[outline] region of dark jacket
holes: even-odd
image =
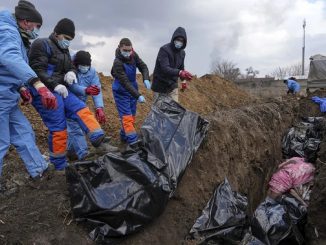
[[[124,64],[129,64],[134,65],[138,68],[141,73],[143,77],[143,80],[149,80],[149,73],[147,65],[145,64],[135,51],[133,51],[133,53],[130,58],[126,58],[122,56],[119,47],[117,50],[116,48],[115,58],[112,69],[111,70],[111,74],[114,78],[118,79],[120,83],[133,97],[137,98],[141,95],[138,91],[132,84],[127,75],[125,71]]]
[[[187,44],[187,38],[185,29],[179,26],[175,31],[172,37],[171,42],[161,47],[158,54],[154,70],[153,79],[152,89],[154,92],[165,93],[170,93],[174,89],[178,87],[178,83],[177,82],[179,75],[180,70],[183,70],[184,68],[185,51],[184,50]],[[185,40],[184,46],[180,49],[176,49],[174,45],[174,40],[178,37],[183,37]]]
[[[29,54],[29,63],[32,68],[36,73],[41,80],[49,89],[54,90],[55,87],[60,84],[67,86],[66,82],[64,82],[64,77],[67,72],[72,71],[76,72],[73,65],[69,51],[69,49],[61,49],[58,45],[57,41],[53,33],[49,38],[41,38],[34,41],[31,46]]]

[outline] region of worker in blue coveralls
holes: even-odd
[[[287,94],[292,93],[290,94],[295,94],[299,93],[300,89],[300,85],[297,81],[295,77],[290,77],[289,79],[285,80],[284,81],[284,82],[287,86],[288,89]]]
[[[114,79],[112,86],[112,89],[115,102],[119,115],[121,123],[120,137],[121,141],[128,143],[132,149],[138,149],[139,145],[138,136],[135,127],[135,121],[137,102],[145,103],[145,98],[138,90],[138,86],[136,78],[136,69],[138,68],[142,74],[145,87],[150,90],[152,84],[150,83],[148,67],[147,66],[133,49],[131,41],[127,38],[122,38],[115,53],[115,58],[111,72]]]
[[[92,98],[96,111],[95,115],[97,120],[100,124],[106,124],[106,117],[103,109],[104,107],[103,98],[101,90],[101,85],[99,77],[95,69],[91,65],[91,57],[90,53],[82,50],[77,52],[73,58],[73,62],[77,70],[77,79],[78,83],[74,83],[69,86],[69,90],[79,97],[85,104],[89,94]],[[88,148],[84,133],[79,125],[76,121],[67,118],[68,140],[68,146],[67,155],[71,160],[75,160],[76,156],[79,160],[83,160],[88,154]]]
[[[29,54],[30,65],[38,75],[42,81],[54,94],[58,102],[58,109],[50,111],[42,107],[40,103],[40,98],[32,88],[33,101],[33,105],[41,116],[43,121],[49,130],[49,135],[48,142],[50,154],[50,161],[58,171],[64,170],[67,165],[66,153],[67,145],[67,129],[66,118],[76,121],[89,138],[93,146],[96,148],[97,154],[104,154],[110,151],[118,151],[119,148],[109,145],[109,138],[105,137],[105,134],[95,117],[83,101],[82,101],[75,95],[68,91],[67,87],[72,84],[77,82],[76,70],[73,66],[69,50],[70,43],[75,36],[75,26],[72,20],[65,18],[59,21],[56,25],[53,32],[49,38],[41,38],[33,42]]]
[[[48,165],[36,145],[34,132],[29,122],[18,107],[19,98],[21,97],[24,103],[31,103],[32,97],[29,91],[25,86],[32,81],[34,84],[35,93],[39,94],[42,102],[39,106],[54,109],[56,105],[56,100],[52,93],[48,90],[28,64],[27,50],[30,44],[30,40],[37,38],[42,22],[42,17],[33,4],[27,1],[20,0],[15,8],[14,14],[6,10],[0,12],[0,126],[0,176],[3,164],[3,159],[10,145],[14,145],[18,153],[22,159],[26,167],[28,172],[33,179],[39,179],[48,167]]]

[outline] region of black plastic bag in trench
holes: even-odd
[[[267,197],[257,208],[254,213],[251,223],[252,240],[246,243],[240,243],[244,245],[250,245],[259,244],[258,241],[263,242],[263,244],[271,245],[282,244],[286,245],[291,244],[304,244],[304,238],[302,234],[306,220],[307,210],[301,203],[289,194],[283,195],[281,201],[276,201]]]
[[[73,214],[77,221],[84,221],[93,229],[89,236],[98,242],[108,242],[115,238],[120,238],[137,231],[157,217],[163,212],[169,198],[175,190],[186,168],[206,135],[208,127],[208,122],[195,113],[186,110],[168,97],[160,97],[153,106],[141,129],[144,144],[139,152],[130,151],[125,154],[107,154],[94,161],[77,163],[68,167],[66,171],[66,176]]]
[[[309,162],[315,162],[316,158],[317,158],[317,154],[321,140],[322,134],[321,136],[322,128],[325,124],[324,118],[320,117],[309,117],[307,118],[303,118],[303,121],[298,123],[294,127],[290,128],[287,134],[283,137],[282,144],[282,149],[284,157],[287,159],[294,157],[303,157]]]
[[[196,222],[190,231],[190,233],[199,243],[206,244],[239,244],[248,229],[249,224],[247,214],[247,209],[248,203],[246,197],[236,192],[233,192],[227,178],[219,185],[214,192],[213,196],[208,203],[203,211],[201,216],[196,220]]]

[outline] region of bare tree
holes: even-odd
[[[212,74],[218,75],[226,79],[231,81],[235,81],[241,74],[240,70],[234,62],[227,60],[215,60],[217,61],[213,61],[212,66],[212,70],[211,68]]]
[[[254,70],[252,66],[249,67],[245,69],[246,71],[246,78],[255,78],[258,73],[259,75],[259,71],[258,70]]]
[[[283,67],[280,67],[276,68],[276,69],[272,71],[271,76],[272,76],[278,79],[284,79],[287,75],[287,69]]]
[[[288,74],[286,75],[291,76],[297,76],[302,74],[302,65],[299,61],[299,63],[297,63],[288,67]]]
[[[302,71],[302,65],[300,62],[298,63],[284,67],[279,67],[274,70],[274,71],[270,74],[276,78],[280,79],[284,79],[284,78],[293,76],[297,76],[301,75]]]

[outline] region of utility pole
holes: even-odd
[[[303,40],[302,55],[302,75],[304,75],[304,67],[305,51],[305,33],[306,21],[304,18],[303,23]]]

